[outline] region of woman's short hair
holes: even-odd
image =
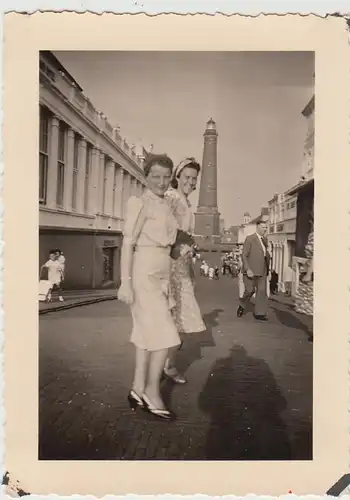
[[[183,163],[183,162],[177,167],[174,173],[175,174],[172,179],[171,182],[171,186],[174,190],[178,188],[178,180],[182,172],[185,168],[191,168],[197,171],[198,175],[201,169],[200,164],[193,158],[187,158],[188,161]]]
[[[145,160],[144,167],[143,166],[145,176],[148,177],[149,174],[152,167],[152,166],[157,164],[169,169],[170,173],[171,174],[172,174],[174,166],[173,162],[169,156],[165,154],[148,154]]]

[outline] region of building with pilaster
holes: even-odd
[[[120,254],[122,239],[123,218],[126,202],[131,195],[141,194],[146,184],[142,166],[145,150],[141,148],[139,154],[135,146],[130,146],[120,134],[120,130],[110,124],[104,114],[96,110],[79,85],[50,51],[40,52],[40,90],[39,95],[40,109],[39,158],[39,265],[47,261],[49,249],[59,248],[64,252],[66,260],[65,287],[84,289],[107,287],[118,284],[120,276]]]
[[[270,244],[271,256],[271,270],[275,270],[278,275],[278,286],[280,291],[285,292],[291,292],[292,276],[292,265],[295,252],[297,197],[296,195],[290,195],[287,193],[277,194],[269,201],[269,227],[268,240]]]
[[[311,233],[313,233],[314,192],[314,146],[315,124],[315,96],[313,96],[302,111],[302,114],[307,121],[307,131],[304,143],[303,162],[301,168],[301,180],[295,187],[289,190],[289,194],[297,196],[296,234],[296,245],[295,256],[293,259],[293,272],[292,293],[294,296],[297,294],[300,282],[300,276],[307,260],[305,251]]]

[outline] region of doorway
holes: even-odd
[[[104,248],[103,249],[103,281],[106,282],[110,281],[114,281],[114,262],[115,248],[111,247],[106,247]]]

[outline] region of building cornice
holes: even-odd
[[[297,193],[301,190],[307,187],[312,187],[310,186],[314,184],[314,179],[310,179],[310,180],[301,182],[285,193],[289,195],[289,196],[293,195]]]
[[[97,135],[97,139],[93,145],[99,150],[101,142],[100,137],[109,144],[119,154],[124,158],[131,169],[129,173],[136,177],[141,183],[145,184],[145,180],[144,173],[140,166],[110,137],[102,130],[70,101],[57,87],[52,84],[46,75],[41,75],[41,83],[48,91],[53,93],[62,102],[77,116]],[[46,106],[57,116],[62,115],[65,120],[70,121],[63,111],[56,108],[53,103],[50,102],[42,96],[39,97],[40,102]],[[68,125],[73,127],[73,123],[68,123]],[[78,131],[84,136],[83,132],[80,130]],[[126,167],[121,164],[122,169]],[[88,140],[90,138],[83,137]]]
[[[44,57],[42,58],[45,59],[54,66],[55,66],[57,70],[63,73],[64,73],[65,77],[68,77],[68,81],[69,79],[82,93],[83,89],[82,88],[74,78],[69,72],[62,64],[53,53],[52,51],[46,50],[42,50],[44,51],[40,51],[40,57]]]

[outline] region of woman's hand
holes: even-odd
[[[182,244],[180,248],[180,253],[181,257],[184,257],[190,254],[192,254],[192,247],[186,244]]]
[[[134,301],[134,293],[132,287],[131,282],[128,281],[127,283],[122,283],[117,293],[118,300],[122,301],[123,302],[128,305],[131,305]]]

